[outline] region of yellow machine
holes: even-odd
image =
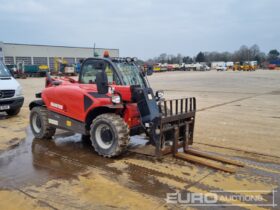
[[[235,62],[233,67],[233,71],[239,71],[240,69],[240,62]]]
[[[228,66],[226,67],[227,69],[225,70],[229,71],[230,70],[234,70],[234,66]]]
[[[73,76],[76,75],[75,68],[73,64],[68,64],[67,60],[66,60],[63,58],[61,58],[55,57],[54,62],[54,73],[57,74],[69,75]]]
[[[246,71],[255,71],[257,68],[257,62],[255,61],[247,61],[243,63],[243,69],[241,70]]]
[[[67,61],[62,58],[63,59],[56,57],[54,59],[54,67],[55,73],[56,73],[60,72],[62,68],[63,68],[67,65]]]
[[[250,71],[251,68],[249,62],[244,62],[242,66],[242,70],[245,71]]]
[[[249,71],[255,71],[256,69],[256,67],[254,65],[250,64],[249,67]]]
[[[233,71],[255,71],[257,68],[257,62],[255,61],[246,61],[241,65],[240,66],[240,62],[235,62],[233,67]]]
[[[161,67],[157,64],[153,65],[153,71],[156,72],[160,72],[161,71]]]
[[[44,71],[49,71],[49,67],[46,65],[39,65],[39,70]]]

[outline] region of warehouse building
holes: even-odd
[[[64,59],[70,65],[76,63],[78,63],[80,59],[84,59],[89,57],[93,57],[94,53],[97,56],[103,56],[104,51],[108,50],[111,57],[119,57],[119,49],[92,48],[88,47],[74,47],[62,46],[42,45],[20,44],[12,43],[8,43],[0,42],[0,59],[7,65],[12,65],[20,63],[24,63],[24,65],[47,65],[52,71],[54,68],[55,58]]]

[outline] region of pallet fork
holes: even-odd
[[[158,105],[161,115],[159,122],[160,133],[155,144],[155,150],[153,153],[156,157],[160,159],[165,155],[172,153],[173,157],[191,162],[229,173],[236,173],[236,168],[234,168],[223,165],[224,164],[241,167],[245,166],[243,164],[237,161],[228,159],[221,156],[214,155],[196,150],[192,149],[191,146],[193,143],[193,138],[195,121],[196,105],[196,98],[183,98],[185,99],[166,100],[160,101]],[[147,151],[143,150],[143,152],[136,149],[135,153],[147,154]],[[178,150],[184,150],[182,152]]]

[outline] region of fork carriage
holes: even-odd
[[[192,145],[193,141],[194,127],[195,121],[196,103],[196,99],[193,97],[189,98],[178,99],[159,101],[158,106],[161,114],[160,123],[160,134],[158,143],[156,145],[156,156],[159,157],[165,154],[171,153],[172,151],[173,154],[177,153],[178,149],[183,148],[186,152],[189,145]]]

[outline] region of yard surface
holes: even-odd
[[[263,197],[263,201],[257,206],[249,205],[251,203],[243,200],[228,200],[221,196],[218,200],[219,204],[235,209],[232,205],[236,205],[241,209],[271,209],[273,202],[279,206],[280,164],[280,71],[271,71],[259,70],[255,72],[218,72],[214,71],[204,72],[168,72],[155,74],[148,78],[154,90],[164,90],[166,99],[173,99],[185,97],[197,97],[197,110],[194,141],[194,147],[206,151],[240,161],[245,164],[245,168],[240,168],[236,174],[229,174],[183,161],[177,160],[169,155],[161,161],[156,161],[152,158],[138,154],[128,153],[116,159],[105,159],[95,154],[89,144],[81,141],[81,135],[59,131],[52,141],[34,140],[28,125],[29,117],[28,103],[35,98],[34,94],[41,91],[44,87],[44,78],[30,78],[18,81],[24,86],[25,103],[19,116],[10,118],[0,112],[0,209],[141,209],[176,209],[187,208],[182,203],[170,204],[165,201],[167,194],[175,192],[206,193],[212,192],[218,195],[259,195]],[[219,206],[211,207],[187,206],[195,209],[224,208]]]

